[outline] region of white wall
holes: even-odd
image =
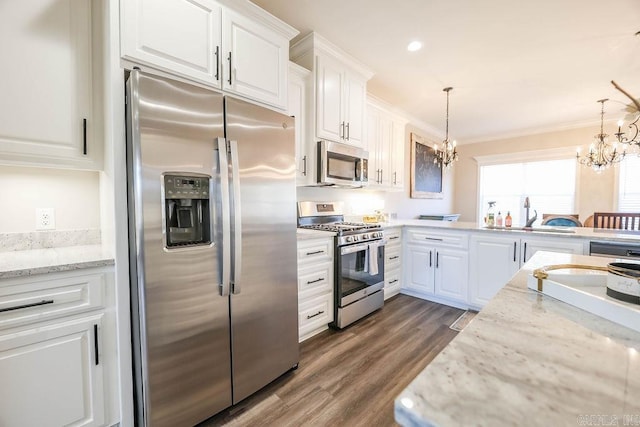
[[[55,208],[55,216],[56,230],[100,229],[99,177],[98,172],[19,167],[13,166],[0,166],[0,184],[2,199],[0,214],[0,232],[31,232],[36,231],[36,208]]]

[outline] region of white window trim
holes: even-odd
[[[480,189],[481,179],[481,167],[501,164],[516,163],[524,163],[548,160],[561,160],[576,156],[576,149],[571,147],[560,147],[550,149],[525,151],[479,156],[472,157],[477,163],[477,176],[476,181],[477,185],[476,194],[477,208],[476,219],[481,223],[480,219],[484,217],[483,207],[480,205],[481,187]],[[576,169],[574,199],[574,207],[575,213],[580,213],[580,207],[580,165],[577,165]],[[615,201],[617,207],[617,188],[614,203]],[[615,174],[619,174],[618,167]]]

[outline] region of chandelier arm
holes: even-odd
[[[640,112],[640,102],[634,98],[627,92],[619,86],[616,82],[612,80],[611,82],[613,86],[631,100],[638,110],[639,114]],[[636,121],[637,123],[637,118]]]

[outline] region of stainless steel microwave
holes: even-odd
[[[330,185],[356,187],[362,187],[368,185],[368,152],[362,149],[348,145],[340,143],[325,141],[320,141],[318,144],[318,170],[317,178],[319,184]]]

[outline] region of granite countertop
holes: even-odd
[[[605,265],[612,259],[538,251],[511,280],[395,400],[395,418],[402,426],[517,425],[640,425],[640,334],[570,305],[527,288],[527,279],[533,269],[549,264],[570,263]]]
[[[34,275],[96,267],[114,265],[114,256],[111,250],[99,245],[86,245],[51,248],[0,252],[0,279]]]
[[[440,221],[434,220],[403,219],[391,221],[388,223],[381,223],[382,227],[397,226],[424,227],[427,228],[481,232],[492,233],[500,235],[507,235],[511,234],[520,235],[538,235],[588,239],[592,240],[611,241],[635,241],[640,242],[640,232],[636,231],[632,231],[609,229],[596,229],[589,227],[562,227],[536,226],[533,231],[529,230],[525,230],[500,228],[488,228],[475,222],[462,222]],[[559,232],[556,230],[565,231],[571,232]]]

